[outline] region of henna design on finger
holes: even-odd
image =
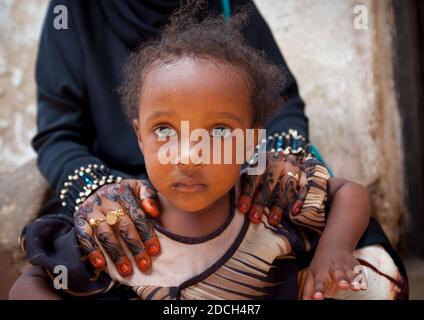
[[[98,194],[94,194],[86,200],[78,209],[75,214],[76,217],[82,217],[83,219],[87,219],[88,215],[93,212],[94,205],[96,205],[100,207],[102,203],[100,196]]]
[[[86,254],[88,254],[96,250],[97,250],[93,237],[88,234],[84,229],[88,227],[91,228],[85,220],[81,218],[77,218],[75,226],[76,235],[78,239],[80,245],[83,249]]]
[[[272,193],[270,185],[274,184],[274,180],[273,173],[271,172],[266,172],[264,176],[263,175],[262,180],[258,187],[257,193],[254,198],[254,203],[261,206],[265,206]]]
[[[110,237],[108,237],[108,233],[104,232],[99,232],[97,237],[100,242],[105,250],[106,251],[113,262],[116,262],[124,256],[122,249],[119,244],[111,241]]]
[[[130,232],[127,230],[120,230],[120,234],[122,238],[125,242],[128,248],[133,255],[134,256],[135,256],[142,252],[145,252],[145,248],[143,243],[135,238],[130,236]]]
[[[133,221],[138,232],[139,232],[142,239],[144,241],[151,239],[155,234],[153,229],[145,213],[141,210],[139,202],[134,194],[132,187],[128,183],[123,182],[105,186],[105,187],[99,190],[100,195],[106,198],[112,202],[119,203],[126,211],[129,215]],[[151,189],[147,192],[153,192]]]
[[[253,194],[255,189],[255,180],[254,176],[245,174],[243,178],[242,191],[242,195],[246,195],[250,197],[252,197]]]
[[[151,225],[146,216],[146,214],[139,209],[135,209],[131,216],[134,221],[137,230],[141,236],[143,241],[146,241],[152,239],[155,235],[154,230]]]
[[[157,196],[157,192],[156,190],[150,182],[151,181],[145,180],[141,180],[141,184],[142,184],[144,188],[143,192],[141,196],[141,200],[143,200],[147,198],[156,198]]]

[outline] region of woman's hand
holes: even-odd
[[[117,231],[125,242],[140,270],[145,271],[149,269],[151,265],[150,255],[157,255],[160,250],[160,245],[157,237],[150,223],[146,213],[153,217],[157,217],[160,213],[155,199],[156,191],[148,181],[127,179],[117,183],[104,185],[83,202],[74,214],[75,229],[78,241],[87,255],[92,265],[96,268],[103,268],[106,263],[105,258],[96,243],[94,236],[96,236],[106,252],[115,264],[117,269],[122,276],[129,276],[133,271],[130,262],[119,242],[117,236]],[[107,212],[121,209],[125,214],[119,218],[115,225],[110,225],[105,221]],[[93,228],[89,220],[99,222],[97,226]]]
[[[350,289],[354,291],[367,290],[367,283],[365,275],[357,272],[360,264],[353,256],[352,252],[346,248],[344,248],[337,244],[332,245],[328,245],[318,248],[312,261],[303,288],[302,299],[307,300],[311,299],[318,300],[322,300],[325,296],[329,294],[333,295],[337,290],[346,290]]]
[[[271,208],[268,220],[271,225],[276,225],[280,222],[287,205],[292,204],[291,210],[295,214],[299,214],[308,191],[307,180],[303,159],[297,160],[296,156],[292,155],[286,155],[282,152],[277,153],[273,152],[267,152],[267,166],[263,175],[244,175],[242,182],[242,190],[238,204],[239,211],[244,213],[249,212],[250,221],[254,223],[260,223],[264,211],[264,207],[269,203]]]

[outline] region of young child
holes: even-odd
[[[310,188],[301,212],[295,216],[287,210],[280,225],[271,226],[265,216],[259,224],[251,224],[246,216],[236,210],[235,201],[239,193],[241,164],[194,163],[190,157],[193,153],[194,144],[190,142],[189,148],[178,147],[182,137],[182,123],[187,121],[191,130],[202,128],[210,134],[211,142],[233,139],[233,130],[261,129],[280,103],[279,89],[284,79],[278,68],[270,64],[259,54],[244,44],[240,31],[244,15],[240,14],[228,22],[218,17],[209,17],[198,23],[194,14],[183,9],[172,18],[169,26],[163,31],[162,38],[140,49],[132,55],[125,70],[126,80],[121,90],[128,115],[134,127],[140,149],[144,156],[149,179],[158,192],[161,214],[154,224],[161,246],[161,253],[153,259],[153,267],[149,272],[141,273],[132,259],[134,273],[128,277],[122,277],[99,242],[107,261],[108,274],[118,282],[130,286],[141,299],[253,299],[276,298],[283,299],[336,297],[339,289],[351,292],[366,288],[366,280],[353,269],[361,263],[352,254],[369,221],[371,208],[370,196],[364,187],[342,179],[330,178],[327,169],[308,156],[304,164]],[[388,286],[375,271],[370,282],[371,290],[377,298],[392,298],[400,292],[401,284],[392,281]],[[301,273],[302,264],[298,258],[317,249],[308,272]],[[118,185],[110,187],[118,199],[133,199],[130,190]],[[128,200],[126,213],[135,219],[142,214]],[[90,217],[97,228],[97,236],[101,235],[102,217]],[[382,248],[375,247],[379,254],[378,259],[390,258]],[[399,281],[400,275],[393,263],[391,275]],[[163,164],[160,157],[165,155],[171,158],[170,163]],[[177,152],[163,151],[165,145],[177,148]],[[365,256],[371,251],[364,249],[356,257]],[[210,155],[218,151],[210,143]],[[280,184],[290,184],[290,177]],[[285,157],[277,153],[271,157]],[[232,153],[237,151],[233,142]]]

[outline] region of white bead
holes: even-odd
[[[62,202],[62,206],[65,207],[66,206],[66,202]]]

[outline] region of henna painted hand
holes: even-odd
[[[294,155],[286,155],[282,152],[276,153],[267,152],[267,166],[263,175],[244,175],[242,182],[242,191],[239,199],[238,206],[239,210],[244,213],[249,212],[250,221],[254,223],[260,223],[263,214],[265,205],[271,208],[268,220],[271,225],[276,225],[280,222],[286,207],[290,204],[293,214],[299,214],[308,191],[307,181],[303,159],[297,160]],[[300,178],[298,180],[290,174],[292,174]]]
[[[160,250],[160,244],[146,214],[156,218],[159,214],[158,206],[155,199],[156,191],[148,181],[126,179],[118,183],[105,185],[100,188],[85,201],[74,214],[75,229],[78,241],[87,255],[92,265],[96,268],[103,268],[107,262],[95,241],[94,233],[122,276],[127,276],[133,273],[130,261],[124,252],[115,233],[119,233],[134,257],[138,267],[142,271],[147,271],[151,265],[150,256],[158,254]],[[90,219],[104,219],[108,211],[123,209],[127,213],[120,218],[116,225],[111,226],[103,222],[93,229],[89,223]]]

